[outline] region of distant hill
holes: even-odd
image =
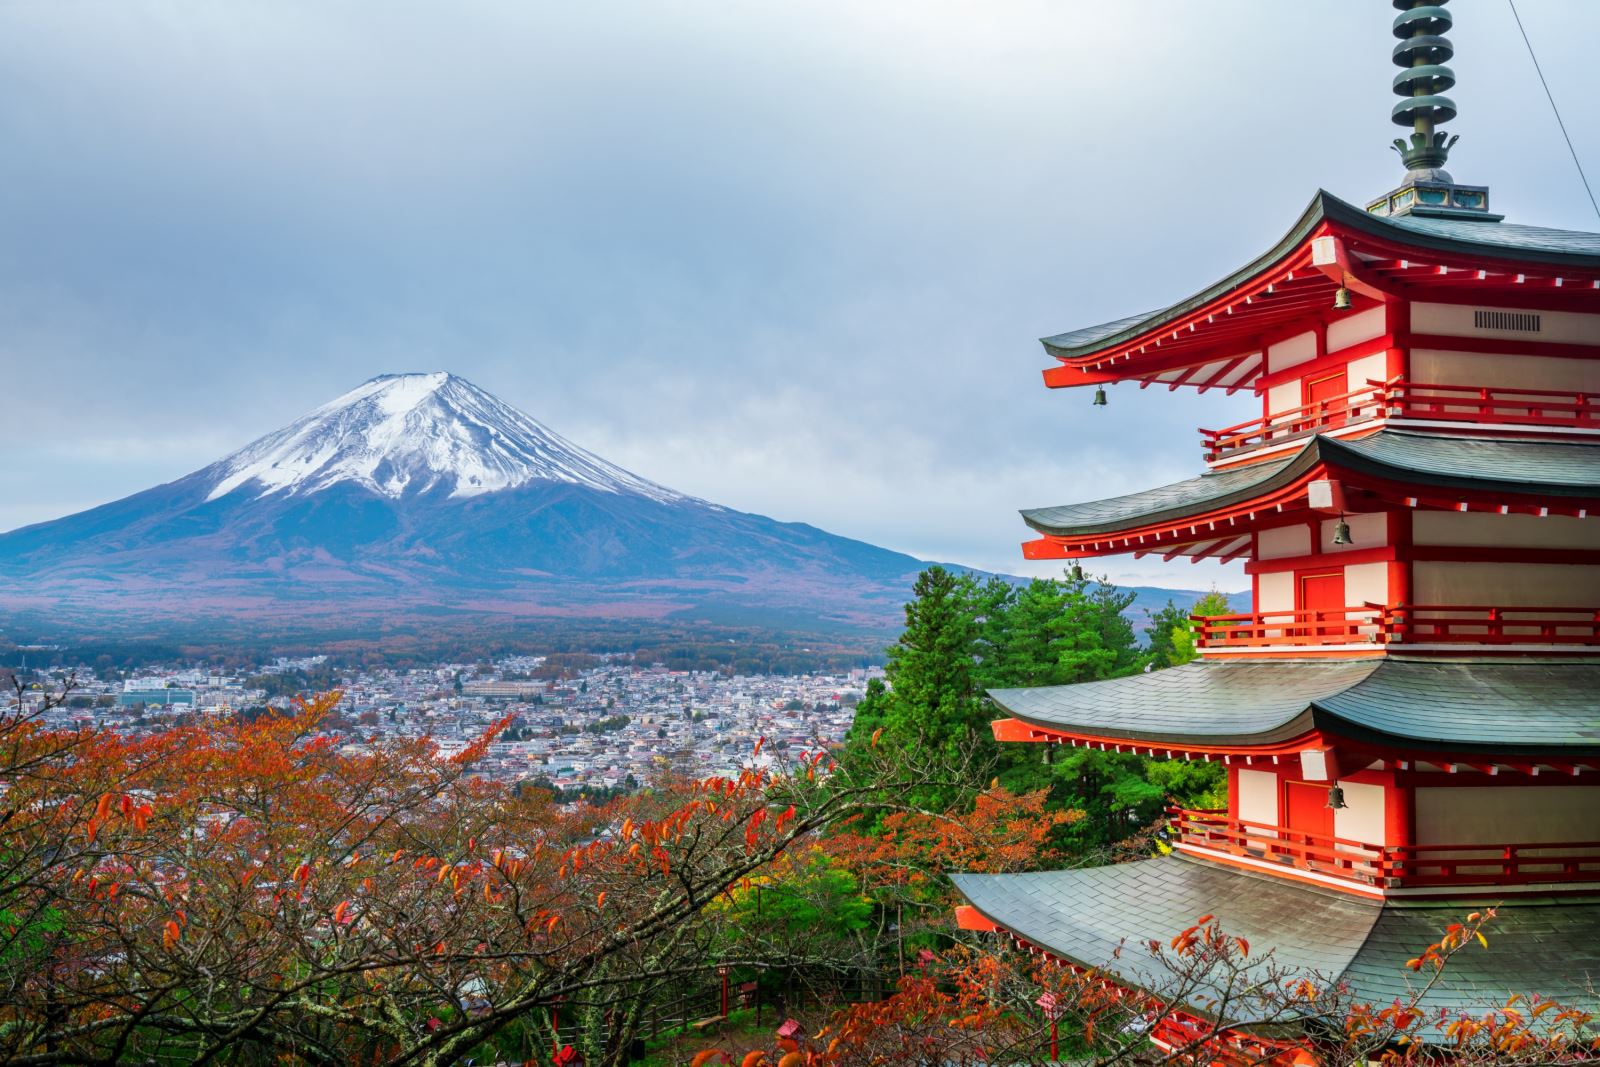
[[[382,633],[395,629],[467,629],[480,633],[569,620],[745,626],[880,636],[897,631],[912,580],[925,561],[815,528],[730,509],[653,483],[565,440],[529,416],[457,376],[431,373],[381,375],[187,477],[84,512],[0,535],[0,610],[35,619],[87,624],[106,632],[203,627],[215,634]],[[1141,589],[1136,609],[1197,596],[1201,593]]]

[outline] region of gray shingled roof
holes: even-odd
[[[1203,661],[1124,678],[1062,686],[991,690],[989,695],[1004,711],[1035,726],[1162,745],[1262,745],[1280,742],[1317,728],[1339,736],[1465,754],[1577,756],[1600,754],[1600,663],[1420,662],[1388,658],[1381,660]]]
[[[1225,504],[1241,502],[1288,484],[1321,461],[1348,470],[1434,487],[1575,496],[1600,496],[1600,450],[1589,444],[1424,433],[1387,429],[1352,441],[1314,435],[1290,458],[1205,474],[1180,482],[1115,498],[1021,511],[1024,522],[1039,532],[1054,536],[1079,537],[1118,532],[1133,526],[1203,514]]]
[[[1320,190],[1295,225],[1265,254],[1203,291],[1159,311],[1075,330],[1041,339],[1047,351],[1061,359],[1087,356],[1112,343],[1119,343],[1180,316],[1225,293],[1301,245],[1324,220],[1333,220],[1360,231],[1427,250],[1463,253],[1482,258],[1588,269],[1600,268],[1600,234],[1482,220],[1376,216]]]
[[[1577,257],[1600,257],[1600,233],[1566,230],[1504,222],[1487,223],[1474,219],[1432,218],[1417,216],[1379,218],[1386,225],[1438,239],[1472,247],[1476,250],[1502,249],[1517,255],[1530,251],[1548,254]]]
[[[1494,902],[1492,892],[1483,899],[1424,904],[1381,902],[1176,856],[1117,866],[1011,875],[958,874],[951,877],[957,889],[988,919],[1030,942],[1083,965],[1101,968],[1130,984],[1158,993],[1172,985],[1172,976],[1143,947],[1150,939],[1165,942],[1205,914],[1214,914],[1223,932],[1246,938],[1259,961],[1270,948],[1275,963],[1321,979],[1347,981],[1356,997],[1382,1005],[1406,993],[1413,975],[1403,966],[1470,909]],[[1487,930],[1488,950],[1472,946],[1457,955],[1421,1004],[1427,1010],[1493,1006],[1514,992],[1538,993],[1587,1010],[1600,1011],[1600,900],[1569,899],[1504,902]],[[1231,1021],[1254,1022],[1247,1013]]]
[[[1162,309],[1155,310],[1068,332],[1042,339],[1047,346],[1066,348],[1088,345],[1158,316]]]
[[[1489,949],[1481,951],[1473,945],[1453,958],[1445,973],[1446,979],[1425,998],[1422,1005],[1431,1009],[1468,1010],[1504,1002],[1513,993],[1535,993],[1594,1012],[1600,1005],[1600,899],[1560,898],[1504,903],[1488,892],[1469,906],[1498,905],[1497,914],[1485,931]],[[1405,961],[1436,940],[1449,923],[1462,921],[1463,904],[1389,904],[1369,933],[1366,943],[1343,975],[1363,996],[1379,1003],[1404,994],[1406,987]]]
[[[1172,744],[1216,744],[1234,740],[1265,744],[1302,734],[1309,729],[1312,703],[1346,691],[1371,675],[1380,665],[1373,660],[1300,662],[1202,662],[1115,679],[1049,687],[989,690],[990,697],[1004,710],[1028,723],[1101,735]]]
[[[1387,430],[1355,440],[1322,438],[1317,447],[1327,462],[1380,475],[1407,474],[1430,486],[1469,488],[1496,486],[1526,486],[1548,495],[1591,495],[1600,489],[1600,451],[1590,442],[1518,440]]]

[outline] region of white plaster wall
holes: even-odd
[[[1334,811],[1334,836],[1368,844],[1385,844],[1385,791],[1382,786],[1341,781],[1346,807]]]
[[[1350,528],[1352,544],[1346,545],[1333,545],[1333,539],[1339,518],[1333,517],[1322,520],[1319,526],[1320,551],[1327,553],[1358,550],[1386,545],[1388,533],[1386,517],[1383,513],[1349,514],[1344,517]]]
[[[1388,603],[1388,567],[1386,563],[1379,562],[1345,566],[1346,605],[1360,605],[1368,602],[1380,604]]]
[[[1447,385],[1467,385],[1500,389],[1524,388],[1538,390],[1600,392],[1600,360],[1505,354],[1451,352],[1417,348],[1410,353],[1410,381]]]
[[[1267,408],[1269,416],[1274,416],[1297,409],[1303,406],[1302,400],[1303,394],[1301,382],[1297,380],[1270,387],[1267,392]]]
[[[1507,606],[1518,605],[1587,608],[1600,607],[1600,567],[1575,565],[1488,563],[1448,563],[1419,561],[1413,564],[1413,598],[1417,604]]]
[[[1478,513],[1415,511],[1412,518],[1413,543],[1419,545],[1500,547],[1535,547],[1592,549],[1600,547],[1600,516],[1581,519],[1569,516],[1498,515]]]
[[[1459,844],[1582,841],[1600,840],[1600,786],[1495,786],[1491,787],[1419,787],[1415,792],[1414,810],[1417,844]]]
[[[1473,336],[1524,339],[1546,342],[1600,344],[1600,315],[1485,305],[1463,305],[1414,302],[1410,308],[1411,328],[1413,333],[1455,336]],[[1541,316],[1541,330],[1537,332],[1480,329],[1473,326],[1475,310],[1490,309],[1533,314]]]
[[[1331,353],[1360,342],[1381,336],[1384,332],[1385,319],[1384,308],[1380,306],[1368,309],[1357,314],[1340,318],[1329,323],[1327,329],[1327,348]]]
[[[1295,580],[1293,572],[1277,572],[1257,575],[1257,604],[1254,610],[1261,612],[1292,611],[1295,605]]]
[[[1264,530],[1258,534],[1258,559],[1286,558],[1307,555],[1311,553],[1310,532],[1306,525],[1296,525]]]
[[[1279,825],[1279,780],[1277,775],[1271,772],[1246,769],[1239,769],[1238,774],[1238,819],[1271,825]]]
[[[1272,345],[1267,348],[1267,373],[1273,373],[1306,362],[1314,358],[1316,354],[1316,335],[1309,331]]]
[[[1370,388],[1367,383],[1371,381],[1387,381],[1387,354],[1381,351],[1375,354],[1351,361],[1347,368],[1347,390],[1352,393]]]

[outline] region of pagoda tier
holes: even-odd
[[[995,931],[1029,950],[1074,966],[1096,968],[1126,984],[1172,1000],[1204,1003],[1211,989],[1184,989],[1141,948],[1142,938],[1165,938],[1211,913],[1225,932],[1248,940],[1258,961],[1270,945],[1271,963],[1325,981],[1346,983],[1362,998],[1380,1006],[1410,996],[1405,963],[1463,915],[1458,903],[1369,900],[1267,876],[1232,870],[1180,855],[1108,867],[1024,874],[952,876],[969,903],[958,918],[965,929]],[[1422,1011],[1481,1014],[1486,1005],[1505,1004],[1510,996],[1535,991],[1576,1009],[1600,1013],[1593,977],[1600,972],[1600,908],[1591,898],[1502,903],[1491,927],[1491,950],[1455,955],[1442,980],[1429,986],[1420,1003]],[[1416,1035],[1420,1041],[1444,1044],[1446,1034],[1423,1027]],[[1234,1016],[1228,1022],[1247,1029],[1253,1019]],[[1263,960],[1254,964],[1265,978],[1269,965]]]
[[[1046,385],[1055,388],[1137,381],[1141,384],[1266,392],[1302,375],[1289,373],[1294,366],[1343,367],[1358,355],[1368,376],[1385,380],[1403,371],[1407,349],[1537,356],[1595,356],[1600,337],[1583,333],[1560,313],[1594,311],[1600,292],[1600,235],[1505,223],[1490,215],[1477,219],[1376,216],[1320,191],[1290,231],[1268,253],[1198,294],[1156,312],[1132,316],[1043,339],[1044,347],[1060,364],[1043,372]],[[1498,321],[1484,332],[1472,310],[1477,306],[1552,312],[1549,322]],[[1309,331],[1316,341],[1310,352],[1282,343]]]
[[[993,723],[997,740],[1039,742],[1157,757],[1218,762],[1228,767],[1229,807],[1223,811],[1171,811],[1170,828],[1176,850],[1223,864],[1374,897],[1455,895],[1467,887],[1493,885],[1504,895],[1594,892],[1600,878],[1600,664],[1323,659],[1266,661],[1207,661],[1123,678],[1064,686],[990,691],[992,700],[1011,716]]]
[[[1287,457],[1211,472],[1179,483],[1111,499],[1023,511],[1024,520],[1042,536],[1022,546],[1028,559],[1160,554],[1164,559],[1243,561],[1252,582],[1253,612],[1199,620],[1199,647],[1205,656],[1443,654],[1600,656],[1600,443],[1382,430],[1357,438],[1309,437]]]

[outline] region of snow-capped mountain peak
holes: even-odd
[[[213,500],[243,488],[257,496],[310,494],[339,483],[352,482],[391,498],[436,490],[454,497],[474,496],[542,481],[575,484],[609,492],[640,495],[659,501],[684,501],[687,497],[627,471],[553,433],[536,420],[459,377],[443,372],[381,375],[215,463],[200,474],[213,483],[206,499]]]

